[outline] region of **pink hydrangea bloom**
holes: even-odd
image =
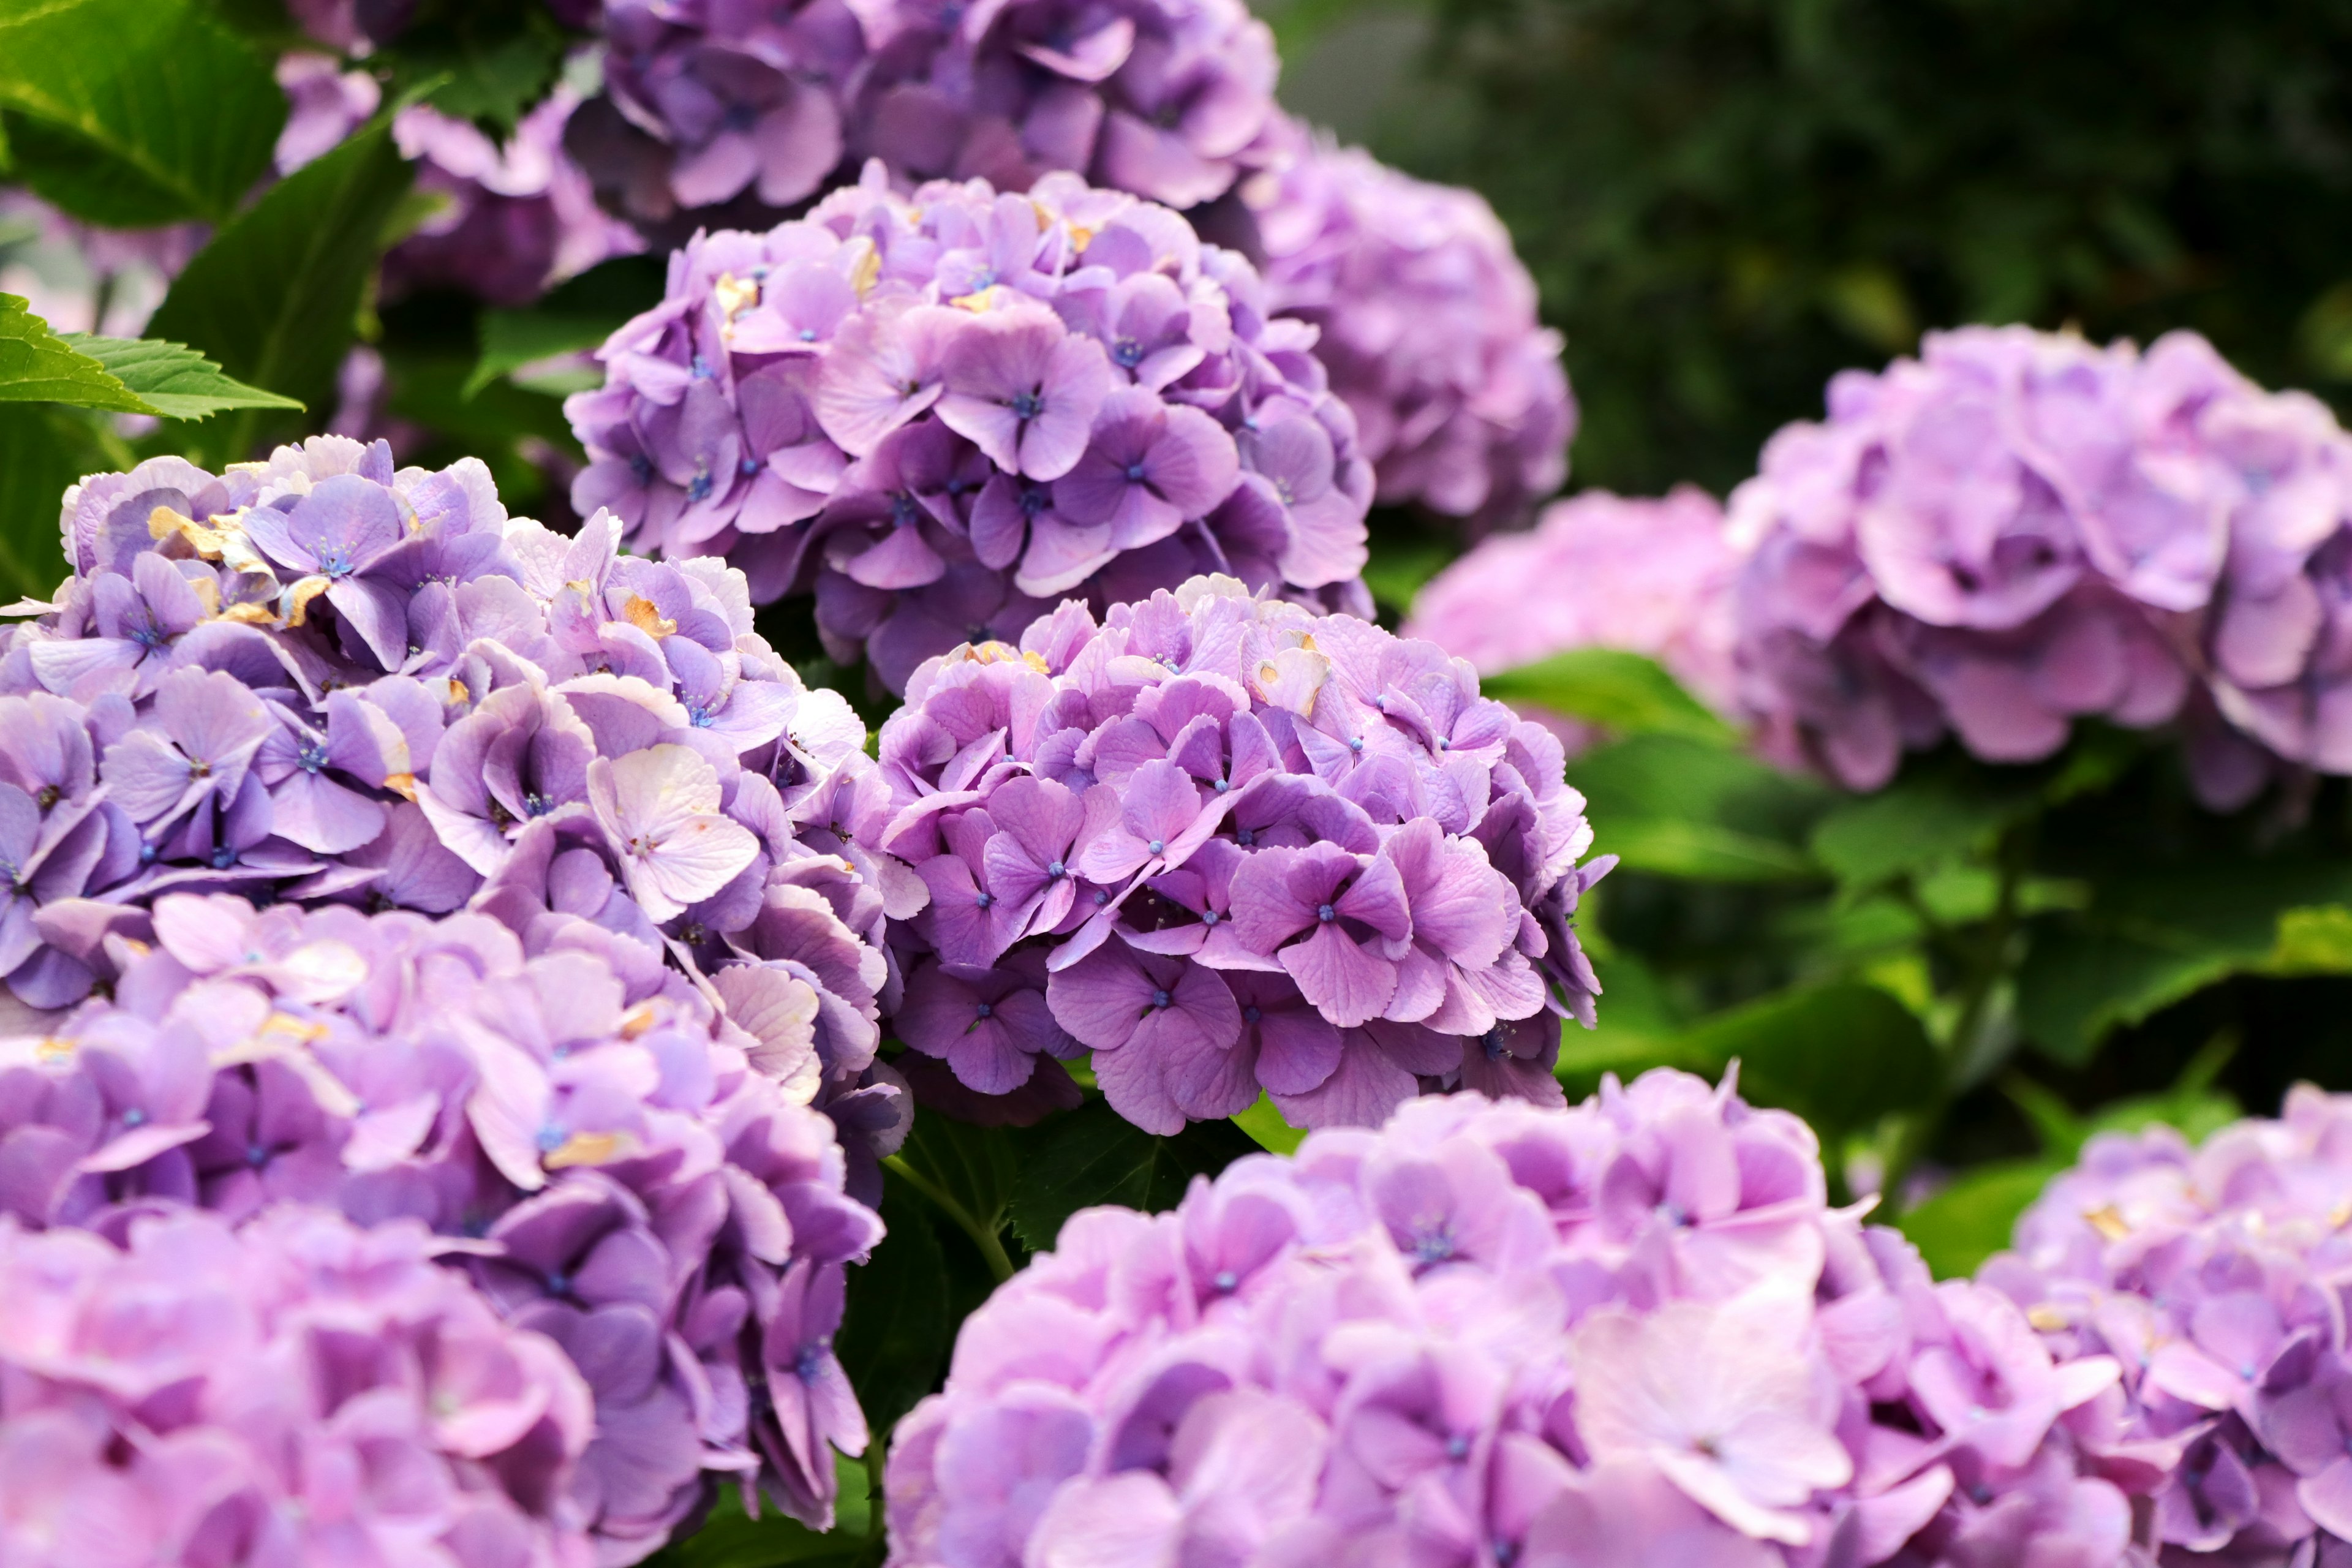
[[[1567,1110],[1461,1095],[1409,1101],[1380,1130],[1316,1131],[1292,1158],[1246,1157],[1163,1215],[1093,1208],[965,1322],[945,1387],[898,1426],[887,1469],[895,1568],[1137,1568],[1174,1563],[1544,1564],[1544,1568],[1741,1568],[2121,1562],[2132,1530],[2124,1491],[2088,1470],[2074,1429],[2117,1385],[2112,1359],[2055,1360],[2006,1297],[1966,1281],[1936,1285],[1901,1237],[1827,1205],[1818,1146],[1802,1123],[1682,1074],[1661,1069]]]
[[[1539,324],[1536,287],[1490,207],[1475,191],[1419,182],[1287,121],[1278,134],[1286,155],[1280,167],[1251,177],[1240,188],[1273,309],[1318,328],[1318,353],[1328,368],[1334,391],[1353,409],[1382,503],[1414,502],[1463,520],[1473,533],[1516,522],[1562,482],[1578,412],[1560,363],[1560,335]]]
[[[587,1568],[600,1560],[573,1505],[573,1485],[596,1422],[588,1386],[552,1340],[506,1322],[457,1271],[440,1266],[425,1226],[403,1220],[363,1230],[323,1211],[289,1205],[235,1231],[219,1217],[184,1210],[130,1216],[114,1242],[80,1231],[30,1232],[0,1216],[0,1556],[16,1568],[127,1568],[146,1564],[444,1563],[458,1568]]]

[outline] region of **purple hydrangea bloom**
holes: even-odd
[[[1244,181],[1239,191],[1255,232],[1252,247],[1275,310],[1318,328],[1318,353],[1328,369],[1333,390],[1355,413],[1365,456],[1375,464],[1381,502],[1416,502],[1463,521],[1473,533],[1521,521],[1532,503],[1559,488],[1578,414],[1560,360],[1562,339],[1538,321],[1536,287],[1488,205],[1472,190],[1425,184],[1383,166],[1366,154],[1285,121],[1283,165]]]
[[[853,100],[850,144],[856,157],[877,157],[908,180],[982,178],[1002,188],[1026,189],[1043,174],[1063,170],[1181,210],[1212,201],[1272,156],[1279,117],[1272,98],[1278,67],[1271,31],[1237,0],[1190,0],[1153,5],[1132,0],[1016,0],[995,5],[941,5],[933,0],[870,0],[859,7],[873,53]]]
[[[566,405],[593,460],[572,489],[583,512],[610,507],[638,550],[722,554],[747,572],[758,601],[814,590],[819,632],[835,658],[864,658],[894,691],[923,660],[965,641],[1010,637],[1067,595],[1104,609],[1208,571],[1359,609],[1371,480],[1347,405],[1327,391],[1308,326],[1268,317],[1257,278],[1237,255],[1202,244],[1183,219],[1165,208],[1055,175],[1021,197],[972,182],[892,195],[875,166],[866,181],[766,234],[705,234],[673,257],[667,300],[614,333],[601,353],[609,382]]]
[[[37,1234],[0,1217],[0,1558],[24,1568],[79,1568],[98,1564],[432,1561],[478,1568],[585,1568],[600,1560],[572,1500],[595,1419],[583,1378],[550,1339],[503,1321],[457,1272],[437,1263],[434,1237],[412,1220],[362,1229],[317,1208],[284,1205],[235,1231],[218,1216],[186,1210],[125,1216],[114,1241],[71,1229]]]
[[[1043,1062],[1091,1051],[1095,1075],[1116,1110],[1155,1132],[1237,1112],[1266,1092],[1297,1124],[1374,1123],[1423,1087],[1478,1081],[1555,1102],[1559,1018],[1591,1020],[1598,985],[1571,929],[1577,900],[1609,862],[1579,864],[1591,840],[1555,739],[1478,694],[1467,665],[1360,621],[1252,595],[1234,579],[1203,578],[1111,610],[1101,626],[1076,601],[1030,626],[1018,649],[999,641],[966,646],[919,668],[879,745],[893,814],[872,842],[918,878],[928,907],[891,924],[890,939],[909,977],[895,1028],[913,1050],[942,1059],[968,1089],[998,1096],[1026,1085]]]
[[[550,875],[558,900],[587,914],[541,910],[513,924],[479,913],[261,910],[233,896],[169,894],[149,910],[114,910],[92,957],[109,971],[111,1002],[92,999],[54,1024],[52,1033],[0,1043],[0,1224],[136,1234],[150,1217],[195,1205],[237,1223],[277,1204],[311,1205],[372,1227],[418,1226],[502,1316],[562,1347],[593,1401],[593,1436],[560,1486],[562,1517],[593,1535],[601,1563],[631,1563],[659,1546],[706,1500],[708,1482],[756,1479],[781,1506],[814,1524],[830,1520],[834,1469],[827,1445],[861,1452],[866,1426],[831,1352],[845,1264],[862,1258],[882,1235],[871,1209],[845,1191],[849,1173],[834,1121],[811,1104],[827,1073],[822,1006],[807,964],[739,963],[700,984],[664,964],[658,949],[612,932],[593,856],[582,848],[558,854]],[[512,920],[523,900],[494,900],[486,907]]]
[[[602,37],[605,91],[570,122],[566,146],[610,203],[642,226],[667,226],[678,213],[723,206],[774,213],[814,195],[843,160],[845,97],[866,64],[866,40],[859,18],[844,0],[783,0],[772,4],[674,4],[667,0],[603,0],[602,5],[569,5],[567,20],[593,26]]]
[[[1626,498],[1591,489],[1548,507],[1534,531],[1490,537],[1433,578],[1420,591],[1403,634],[1431,640],[1490,676],[1588,646],[1652,656],[1705,703],[1730,716],[1738,712],[1730,591],[1740,560],[1726,534],[1721,507],[1696,487],[1682,486],[1662,499]],[[1590,728],[1560,715],[1531,714],[1579,750],[1591,740]]]
[[[963,1325],[944,1391],[918,1406],[895,1432],[887,1473],[892,1563],[899,1568],[1120,1568],[1172,1563],[1546,1564],[1546,1568],[1793,1568],[1800,1564],[2118,1563],[2131,1542],[2132,1511],[2085,1442],[2119,1385],[2113,1358],[2054,1359],[2012,1301],[1968,1281],[1937,1285],[1902,1238],[1828,1206],[1817,1144],[1800,1121],[1663,1069],[1567,1110],[1458,1095],[1410,1101],[1381,1130],[1312,1132],[1294,1157],[1246,1157],[1163,1215],[1088,1209]]]
[[[2063,1364],[2096,1357],[2119,1363],[2123,1376],[2083,1424],[2086,1450],[2137,1499],[2148,1521],[2147,1546],[2170,1562],[2327,1561],[2352,1534],[2352,1366],[2347,1366],[2333,1280],[2343,1268],[2342,1208],[2352,1166],[2352,1100],[2302,1085],[2291,1091],[2279,1120],[2249,1119],[2219,1131],[2195,1148],[2169,1127],[2093,1138],[2074,1168],[2058,1176],[2017,1224],[2016,1250],[1988,1262],[1979,1278],[2014,1298]]]

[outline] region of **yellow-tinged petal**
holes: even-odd
[[[624,616],[628,623],[657,640],[672,636],[677,631],[677,622],[663,617],[653,602],[638,595],[632,595],[624,607]]]

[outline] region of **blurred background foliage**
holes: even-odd
[[[1760,441],[1788,419],[1818,416],[1830,375],[1911,350],[1921,330],[1974,321],[2074,324],[2095,340],[2194,326],[2257,381],[2312,387],[2352,407],[2352,7],[2339,0],[1263,0],[1284,42],[1286,101],[1418,175],[1476,186],[1491,199],[1538,281],[1584,411],[1572,482],[1649,494],[1686,479],[1722,492],[1751,471]]]

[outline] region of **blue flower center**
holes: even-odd
[[[1449,1226],[1441,1224],[1415,1235],[1412,1250],[1413,1258],[1423,1266],[1431,1266],[1449,1260],[1455,1256],[1456,1247]]]
[[[1165,849],[1165,841],[1157,837],[1149,841],[1148,846],[1149,852],[1155,856],[1163,854]]]
[[[921,508],[912,497],[902,493],[895,493],[892,497],[891,513],[894,524],[904,527],[916,523],[921,518]]]
[[[698,472],[688,486],[687,492],[689,501],[698,503],[708,500],[713,489],[713,479],[706,469]]]
[[[1336,920],[1336,911],[1333,904],[1328,902],[1318,905],[1317,911],[1317,918],[1319,922],[1329,923]]]
[[[233,846],[225,844],[217,847],[211,852],[210,864],[215,868],[226,869],[236,864],[239,851]]]
[[[1147,471],[1145,464],[1139,459],[1127,465],[1123,470],[1124,476],[1129,483],[1140,483],[1144,480]]]
[[[739,467],[741,473],[746,476],[755,475],[762,465],[760,459],[746,456],[740,461]]]
[[[1360,754],[1364,747],[1364,740],[1360,737],[1351,737],[1349,743],[1351,752]]]
[[[696,380],[707,380],[715,379],[715,371],[703,354],[697,353],[692,357],[691,374]]]
[[[1202,913],[1202,924],[1213,927],[1219,922],[1221,917],[1217,911],[1213,909],[1205,909]]]
[[[1061,879],[1066,875],[1066,862],[1058,858],[1050,862],[1045,868],[1047,879]]]
[[[824,1363],[829,1356],[831,1342],[829,1336],[818,1338],[802,1348],[794,1367],[795,1375],[805,1384],[814,1383],[823,1373]]]
[[[1044,487],[1034,485],[1024,485],[1018,502],[1025,518],[1033,519],[1050,508],[1052,500],[1051,492]]]
[[[527,816],[534,818],[545,816],[554,809],[555,803],[549,797],[537,792],[530,792],[524,795],[522,803]]]
[[[1457,1462],[1466,1458],[1470,1450],[1470,1441],[1466,1436],[1457,1434],[1448,1437],[1445,1451],[1449,1459]]]
[[[1504,1055],[1503,1032],[1497,1027],[1489,1030],[1480,1040],[1489,1060],[1498,1059]]]
[[[1112,354],[1113,362],[1124,369],[1133,370],[1144,356],[1145,352],[1142,344],[1133,338],[1122,338],[1113,346]]]
[[[993,1009],[992,1004],[985,1002],[980,1002],[975,1008],[975,1016],[978,1020],[986,1020],[992,1016]]]
[[[251,1168],[258,1170],[268,1163],[270,1158],[270,1151],[258,1142],[248,1144],[245,1153],[246,1163]]]
[[[536,1145],[542,1153],[552,1153],[565,1142],[567,1134],[561,1127],[551,1124],[540,1128],[535,1140]]]
[[[148,618],[131,630],[129,640],[152,652],[160,650],[168,646],[170,638]]]
[[[121,1124],[128,1129],[135,1129],[145,1124],[148,1119],[147,1113],[142,1108],[132,1107],[123,1111],[121,1118]]]
[[[549,1272],[545,1277],[545,1286],[550,1294],[556,1297],[567,1297],[572,1293],[572,1282],[566,1273],[558,1270]]]
[[[1044,401],[1040,394],[1034,391],[1024,391],[1014,395],[1008,405],[1018,420],[1025,421],[1035,418],[1043,412]]]
[[[298,766],[303,771],[314,774],[320,773],[326,767],[329,758],[328,750],[324,744],[315,741],[304,742],[298,752],[297,758]]]
[[[1221,795],[1228,792],[1231,786],[1227,780],[1220,778],[1213,782],[1213,792]]]
[[[814,329],[805,327],[801,329],[798,334],[799,341],[809,343],[818,342],[818,334]]]
[[[976,907],[983,910],[991,907],[995,900],[993,895],[984,890],[976,893],[974,902]]]
[[[1154,1008],[1164,1009],[1171,1005],[1172,1000],[1171,993],[1164,989],[1155,989],[1151,995],[1151,1004]]]
[[[142,843],[140,851],[140,862],[143,867],[154,864],[158,858],[158,847],[152,843]]]
[[[352,569],[351,561],[342,547],[333,547],[322,553],[319,559],[320,574],[338,578],[350,574]]]
[[[1254,1024],[1259,1021],[1263,1016],[1262,1009],[1253,1005],[1244,1006],[1242,1011],[1242,1016],[1245,1022]]]
[[[630,457],[628,462],[635,482],[641,485],[650,482],[654,469],[650,458],[642,454]]]
[[[1213,1277],[1213,1284],[1220,1292],[1230,1293],[1238,1288],[1238,1278],[1234,1270],[1222,1270]]]
[[[1244,847],[1253,847],[1255,841],[1255,835],[1254,830],[1247,827],[1241,827],[1236,830],[1235,838],[1238,845]]]
[[[708,705],[697,703],[688,703],[687,708],[691,726],[698,728],[710,728],[715,721],[715,715]]]

